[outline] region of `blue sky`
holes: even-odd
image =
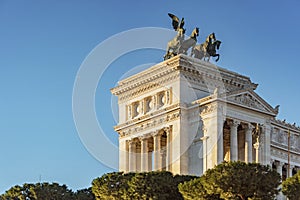
[[[218,65],[225,68],[251,77],[252,81],[260,84],[256,92],[273,106],[281,104],[279,118],[300,124],[299,89],[300,81],[299,77],[300,27],[299,1],[294,0],[280,1],[242,1],[238,0],[222,1],[179,1],[175,0],[131,1],[61,0],[44,1],[30,0],[0,0],[0,130],[0,194],[14,185],[29,182],[46,181],[63,183],[74,189],[88,187],[93,179],[113,170],[94,158],[80,141],[73,119],[72,106],[73,85],[82,62],[97,45],[113,35],[133,28],[148,27],[156,27],[171,28],[171,22],[167,15],[168,11],[185,18],[188,35],[196,25],[200,28],[199,42],[203,42],[208,33],[215,32],[218,39],[222,41],[220,52],[221,56]],[[109,91],[121,77],[133,68],[148,63],[157,63],[162,61],[163,51],[146,49],[129,53],[114,61],[105,72],[99,83],[95,96],[97,117],[106,135],[113,143],[117,143],[117,135],[113,130],[114,121],[110,105],[112,96]],[[103,154],[111,157],[110,151],[103,149]]]

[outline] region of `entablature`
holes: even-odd
[[[119,100],[125,100],[134,96],[140,95],[142,93],[148,92],[152,89],[160,87],[172,82],[177,78],[184,77],[188,80],[193,82],[199,85],[207,87],[211,87],[210,84],[216,82],[223,84],[227,91],[234,91],[243,89],[247,88],[256,89],[257,85],[251,82],[250,78],[225,69],[204,61],[203,61],[181,54],[170,59],[153,66],[146,70],[123,80],[119,82],[117,87],[111,89],[112,94],[119,96]]]
[[[163,109],[158,110],[153,112],[128,121],[122,124],[120,124],[114,127],[115,131],[119,133],[120,137],[122,137],[141,131],[145,129],[149,129],[157,126],[161,124],[167,123],[178,119],[180,115],[180,111],[182,106],[184,106],[178,103],[166,107]]]

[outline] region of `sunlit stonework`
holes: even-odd
[[[258,85],[252,82],[250,78],[195,58],[180,54],[119,82],[118,86],[110,91],[118,97],[119,113],[119,123],[114,128],[119,134],[119,170],[127,172],[138,171],[167,170],[177,174],[184,174],[201,175],[207,170],[224,161],[233,161],[238,160],[248,162],[257,162],[273,167],[285,178],[294,175],[300,168],[300,127],[276,119],[280,106],[272,107],[254,91]],[[288,148],[290,148],[290,156],[288,156]]]

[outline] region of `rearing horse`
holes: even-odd
[[[167,50],[165,55],[164,56],[164,60],[166,60],[178,54],[179,53],[179,49],[184,39],[184,34],[185,30],[182,28],[181,28],[177,30],[177,34],[173,39],[168,42],[167,46]]]
[[[219,59],[219,58],[220,55],[216,53],[216,50],[218,50],[221,44],[221,41],[218,40],[217,41],[214,32],[207,37],[205,42],[202,44],[197,45],[192,49],[191,56],[195,55],[194,57],[199,59],[203,59],[208,58],[207,61],[209,61],[211,56],[214,57],[218,57],[216,60],[216,63]]]
[[[190,47],[194,47],[196,45],[197,41],[197,37],[199,34],[199,28],[195,28],[192,33],[190,37],[186,40],[184,40],[180,46],[179,50],[179,54],[180,53],[186,54],[188,50]]]

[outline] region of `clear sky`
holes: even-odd
[[[83,61],[96,46],[111,36],[133,28],[154,27],[171,28],[171,21],[166,13],[170,12],[185,18],[188,35],[196,25],[201,29],[198,39],[201,43],[209,33],[215,32],[218,39],[222,41],[220,52],[221,56],[218,66],[252,77],[252,81],[260,84],[256,92],[273,106],[281,104],[279,118],[300,124],[299,90],[300,80],[299,76],[300,68],[300,15],[299,10],[300,4],[298,0],[289,0],[283,1],[269,0],[261,1],[257,0],[247,1],[236,0],[220,1],[196,0],[192,1],[162,0],[145,1],[137,0],[124,1],[68,0],[0,0],[0,137],[0,194],[14,185],[40,181],[57,182],[68,185],[73,190],[88,187],[93,179],[115,169],[106,166],[92,156],[81,142],[73,120],[72,105],[73,88],[77,73]],[[139,51],[134,51],[122,56],[113,62],[103,75],[96,90],[95,99],[96,114],[103,130],[112,143],[117,144],[117,135],[111,127],[116,124],[112,113],[110,88],[114,87],[119,79],[138,66],[162,61],[164,51],[144,49]],[[102,154],[112,158],[117,162],[118,158],[108,149],[102,148]],[[98,142],[101,150],[103,140]]]

